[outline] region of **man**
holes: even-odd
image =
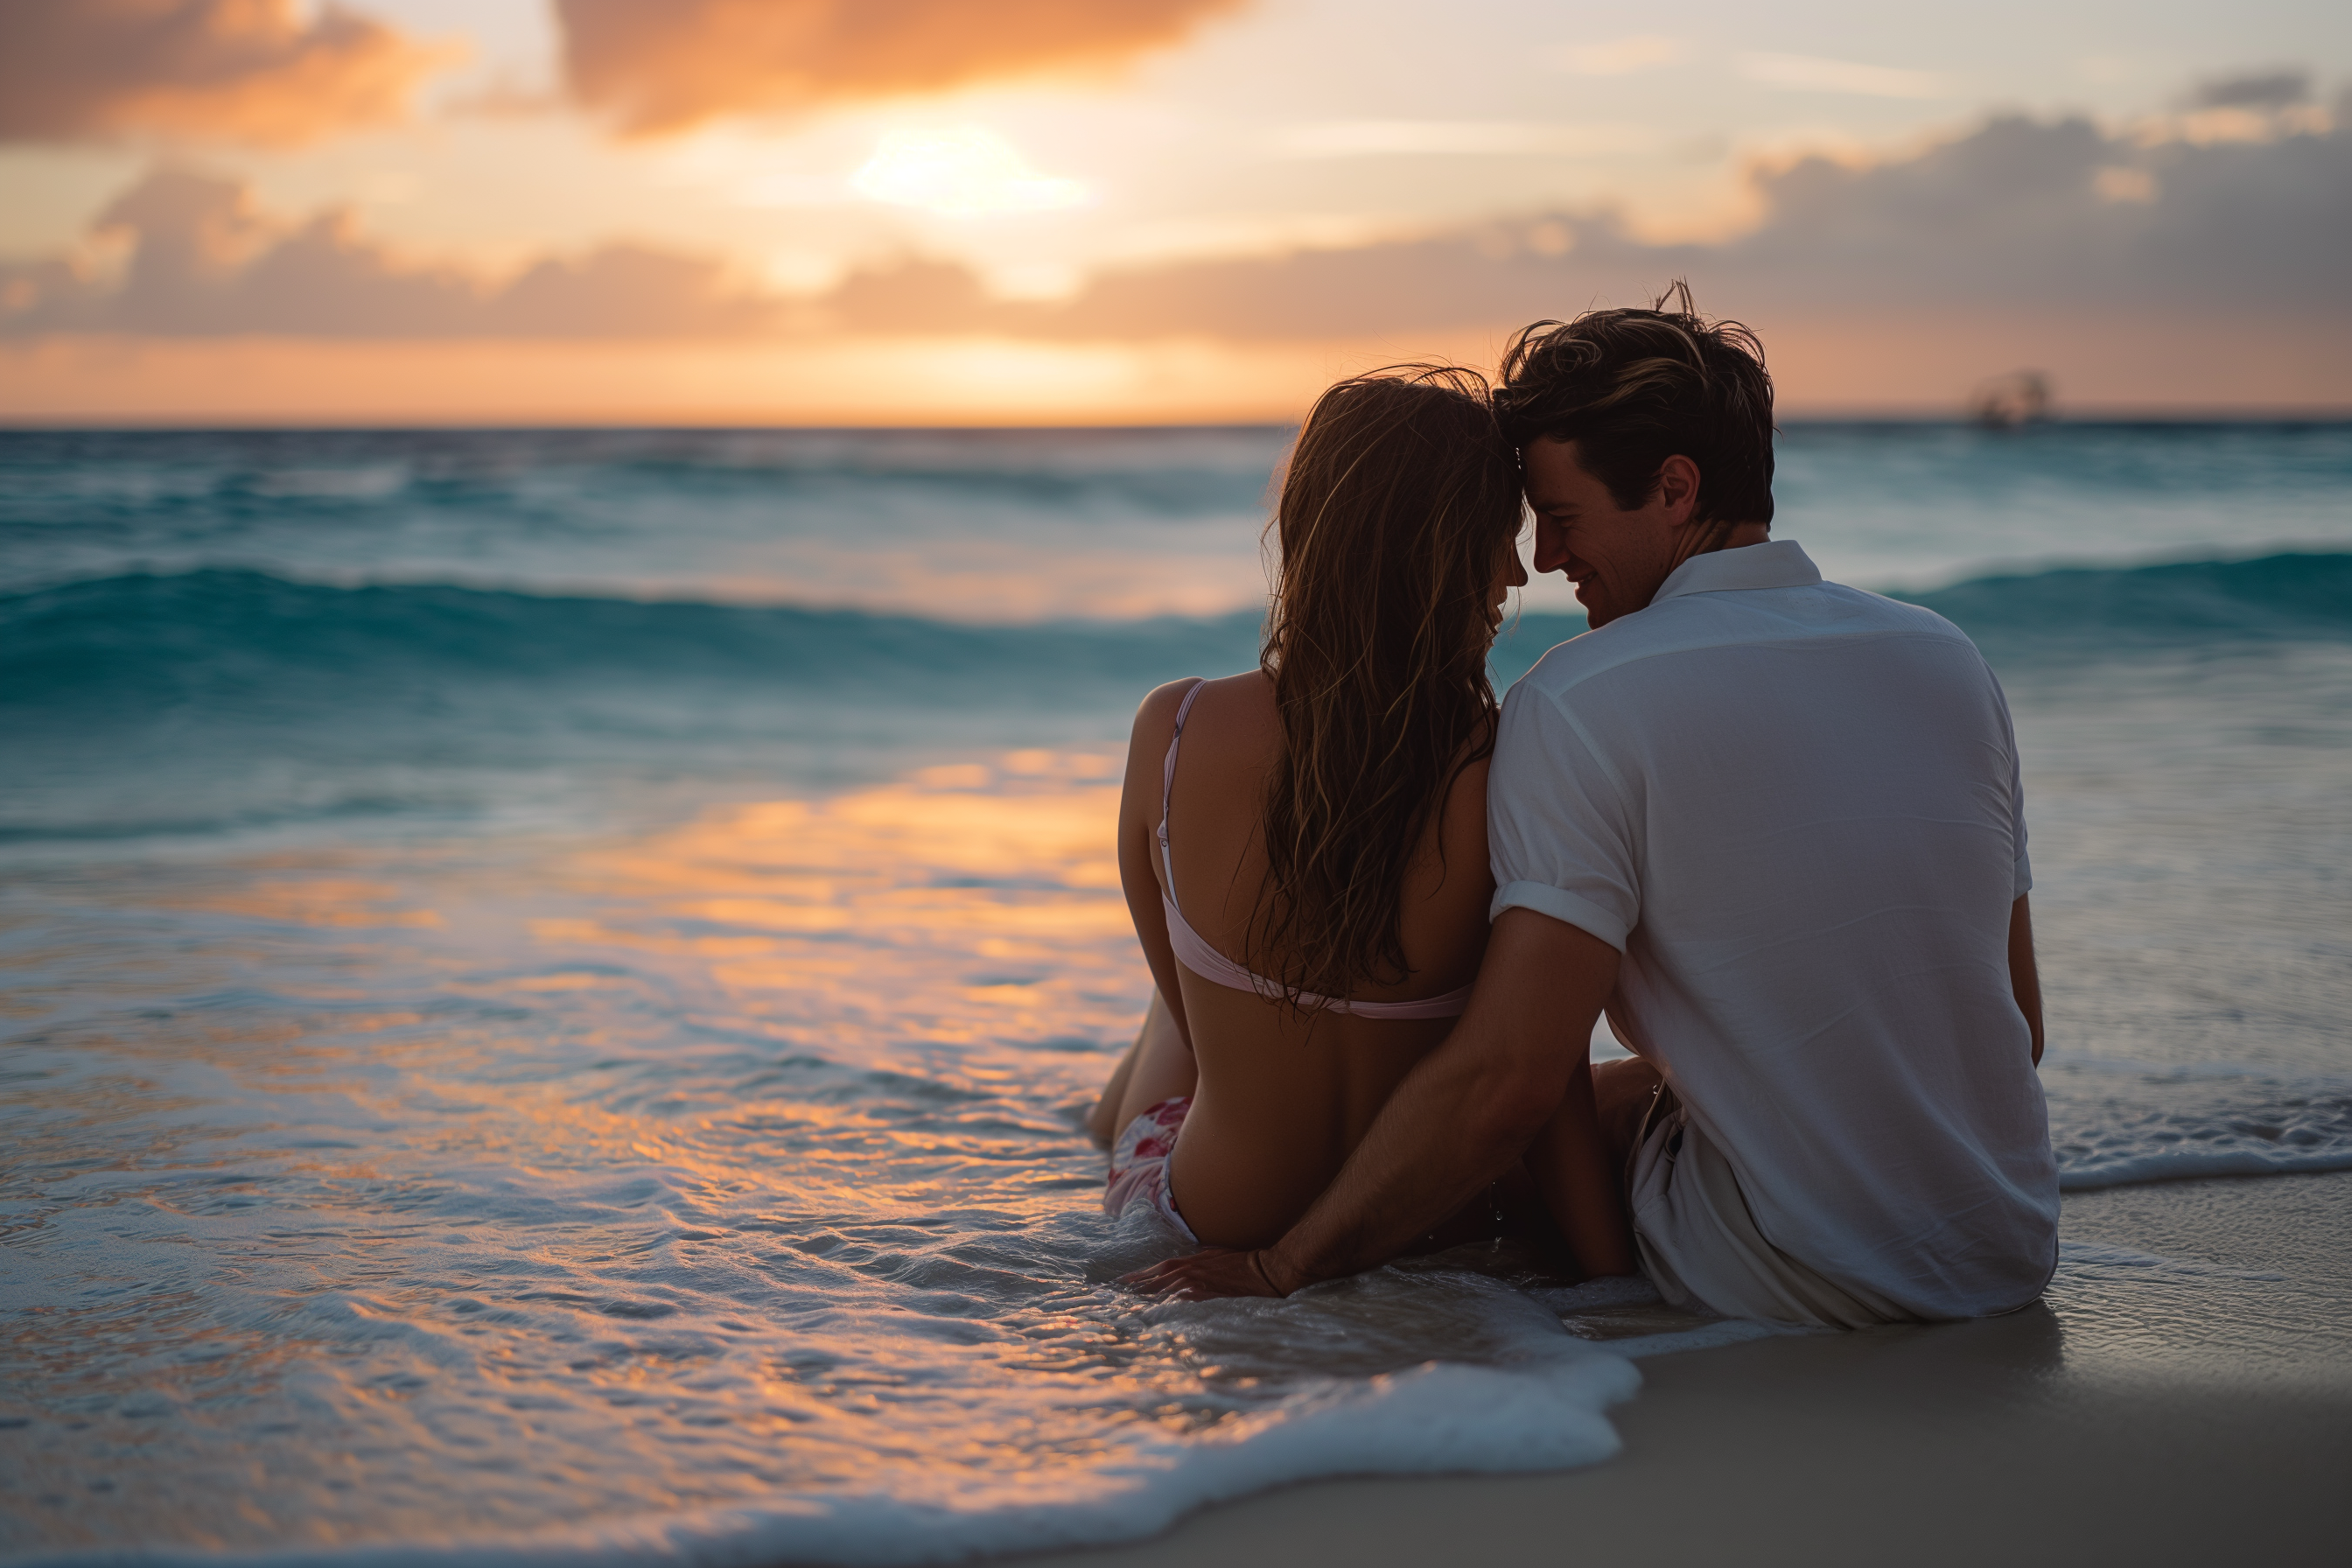
[[[1537,325],[1512,344],[1496,405],[1522,451],[1539,571],[1564,571],[1589,613],[1591,632],[1551,650],[1506,699],[1489,788],[1492,939],[1467,1013],[1401,1086],[1329,1189],[1279,1243],[1254,1254],[1209,1251],[1135,1277],[1139,1289],[1184,1296],[1283,1294],[1401,1253],[1529,1150],[1580,1172],[1567,1208],[1589,1268],[1623,1268],[1606,1229],[1629,1223],[1643,1270],[1675,1301],[1729,1314],[1828,1326],[1972,1318],[2034,1300],[2054,1268],[2057,1184],[2036,1068],[2042,1048],[2015,739],[1998,684],[1972,643],[1928,611],[1824,582],[1795,541],[1770,542],[1771,389],[1755,337],[1734,322],[1708,323],[1689,308],[1599,311]],[[1604,1005],[1636,1060],[1591,1069],[1586,1042]]]

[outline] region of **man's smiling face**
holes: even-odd
[[[1536,519],[1535,571],[1566,573],[1594,628],[1647,605],[1668,574],[1689,554],[1695,531],[1687,526],[1697,496],[1698,472],[1688,458],[1668,458],[1643,506],[1629,511],[1619,507],[1606,485],[1580,464],[1576,443],[1538,437],[1522,451],[1526,494]]]

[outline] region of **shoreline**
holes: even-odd
[[[1643,1360],[1643,1390],[1611,1413],[1626,1446],[1618,1458],[1580,1470],[1518,1476],[1384,1477],[1314,1482],[1211,1508],[1142,1543],[996,1560],[1076,1568],[1149,1568],[1213,1561],[1224,1568],[1325,1562],[1374,1564],[1555,1559],[1585,1552],[1653,1563],[1983,1564],[1995,1562],[2214,1564],[2243,1554],[2332,1556],[2352,1528],[2352,1173],[2173,1183],[2067,1194],[2061,1236],[2076,1245],[2042,1304],[2009,1317],[1969,1323],[1761,1340]]]

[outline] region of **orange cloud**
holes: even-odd
[[[677,130],[719,115],[803,108],[829,101],[938,90],[983,79],[1110,64],[1177,40],[1205,18],[1237,9],[1248,0],[557,0],[568,80],[580,100],[610,113],[624,131],[641,134]]]
[[[282,334],[362,338],[709,337],[773,330],[774,304],[741,293],[718,261],[623,245],[608,246],[576,257],[543,257],[512,278],[496,281],[454,267],[405,263],[360,231],[347,213],[331,210],[290,225],[260,211],[238,182],[168,166],[148,175],[102,212],[94,228],[129,242],[120,278],[87,278],[63,257],[0,264],[0,335],[125,331],[160,336]]]
[[[292,0],[9,0],[0,7],[0,141],[94,141],[142,134],[275,145],[299,143],[344,129],[399,119],[421,78],[451,58],[448,48],[418,43],[383,25],[329,4],[306,24]]]
[[[1983,375],[2030,363],[2053,374],[2069,407],[2352,407],[2352,325],[2337,260],[2352,247],[2352,127],[2258,142],[2141,147],[2083,121],[2000,118],[1938,146],[1865,168],[1812,160],[1759,176],[1764,216],[1756,229],[1717,245],[1650,246],[1602,215],[1544,214],[1424,237],[1266,258],[1171,262],[1098,274],[1064,300],[1000,300],[961,265],[917,258],[858,271],[813,299],[768,293],[719,258],[618,247],[549,257],[504,277],[400,256],[339,213],[273,216],[235,183],[167,167],[124,193],[98,224],[113,244],[0,263],[0,374],[30,390],[7,407],[135,411],[187,396],[280,398],[305,375],[355,387],[387,411],[473,398],[539,416],[603,408],[672,417],[982,419],[1238,417],[1292,414],[1322,381],[1370,363],[1441,353],[1486,362],[1506,331],[1528,320],[1645,299],[1668,277],[1687,276],[1706,308],[1741,316],[1764,332],[1790,405],[1950,407]],[[19,353],[8,345],[73,339],[262,338],[502,345],[429,353],[345,358],[282,345],[232,374],[200,371],[221,358],[154,348],[117,404],[99,385],[105,361],[68,347]],[[2142,176],[2127,198],[2116,195],[2117,169]]]

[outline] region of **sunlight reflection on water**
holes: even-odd
[[[267,857],[27,878],[11,900],[38,917],[8,1060],[15,1173],[0,1192],[10,1253],[6,1497],[18,1548],[161,1542],[205,1546],[456,1541],[756,1506],[786,1508],[778,1550],[820,1550],[803,1529],[877,1500],[914,1512],[849,1555],[922,1555],[981,1538],[1041,1542],[1129,1532],[1202,1498],[1341,1468],[1504,1468],[1589,1461],[1614,1449],[1601,1407],[1632,1391],[1631,1365],[1563,1333],[1558,1315],[1502,1280],[1420,1267],[1339,1285],[1276,1314],[1244,1305],[1146,1309],[1105,1283],[1168,1248],[1145,1215],[1117,1226],[1098,1213],[1100,1164],[1075,1121],[1149,994],[1110,856],[1118,756],[1025,752],[826,800],[736,804],[633,840]],[[1383,1381],[1433,1358],[1512,1365],[1521,1423],[1482,1421],[1431,1448],[1430,1415],[1463,1396],[1433,1371]]]
[[[522,1542],[562,1557],[903,1562],[1142,1534],[1196,1503],[1317,1474],[1560,1468],[1614,1451],[1605,1409],[1639,1381],[1623,1356],[1764,1331],[1680,1315],[1623,1282],[1560,1289],[1509,1252],[1456,1253],[1322,1287],[1289,1302],[1146,1307],[1108,1283],[1171,1247],[1146,1215],[1116,1225],[1098,1212],[1102,1167],[1077,1122],[1149,995],[1111,858],[1120,753],[1102,747],[963,759],[835,796],[720,803],[646,832],[153,853],[19,866],[0,888],[0,952],[12,967],[0,1055],[0,1555],[140,1546],[247,1551]],[[2071,1183],[2341,1163],[2347,1125],[2333,1036],[2336,883],[2314,845],[2337,842],[2341,656],[2294,655],[2317,742],[2246,743],[2229,730],[2275,661],[2150,668],[2080,695],[2020,681],[2054,1045],[2043,1075]],[[2137,1367],[2210,1309],[2218,1275],[2078,1248],[2052,1291],[2067,1321],[2135,1323]],[[2217,932],[2199,910],[2252,911]]]

